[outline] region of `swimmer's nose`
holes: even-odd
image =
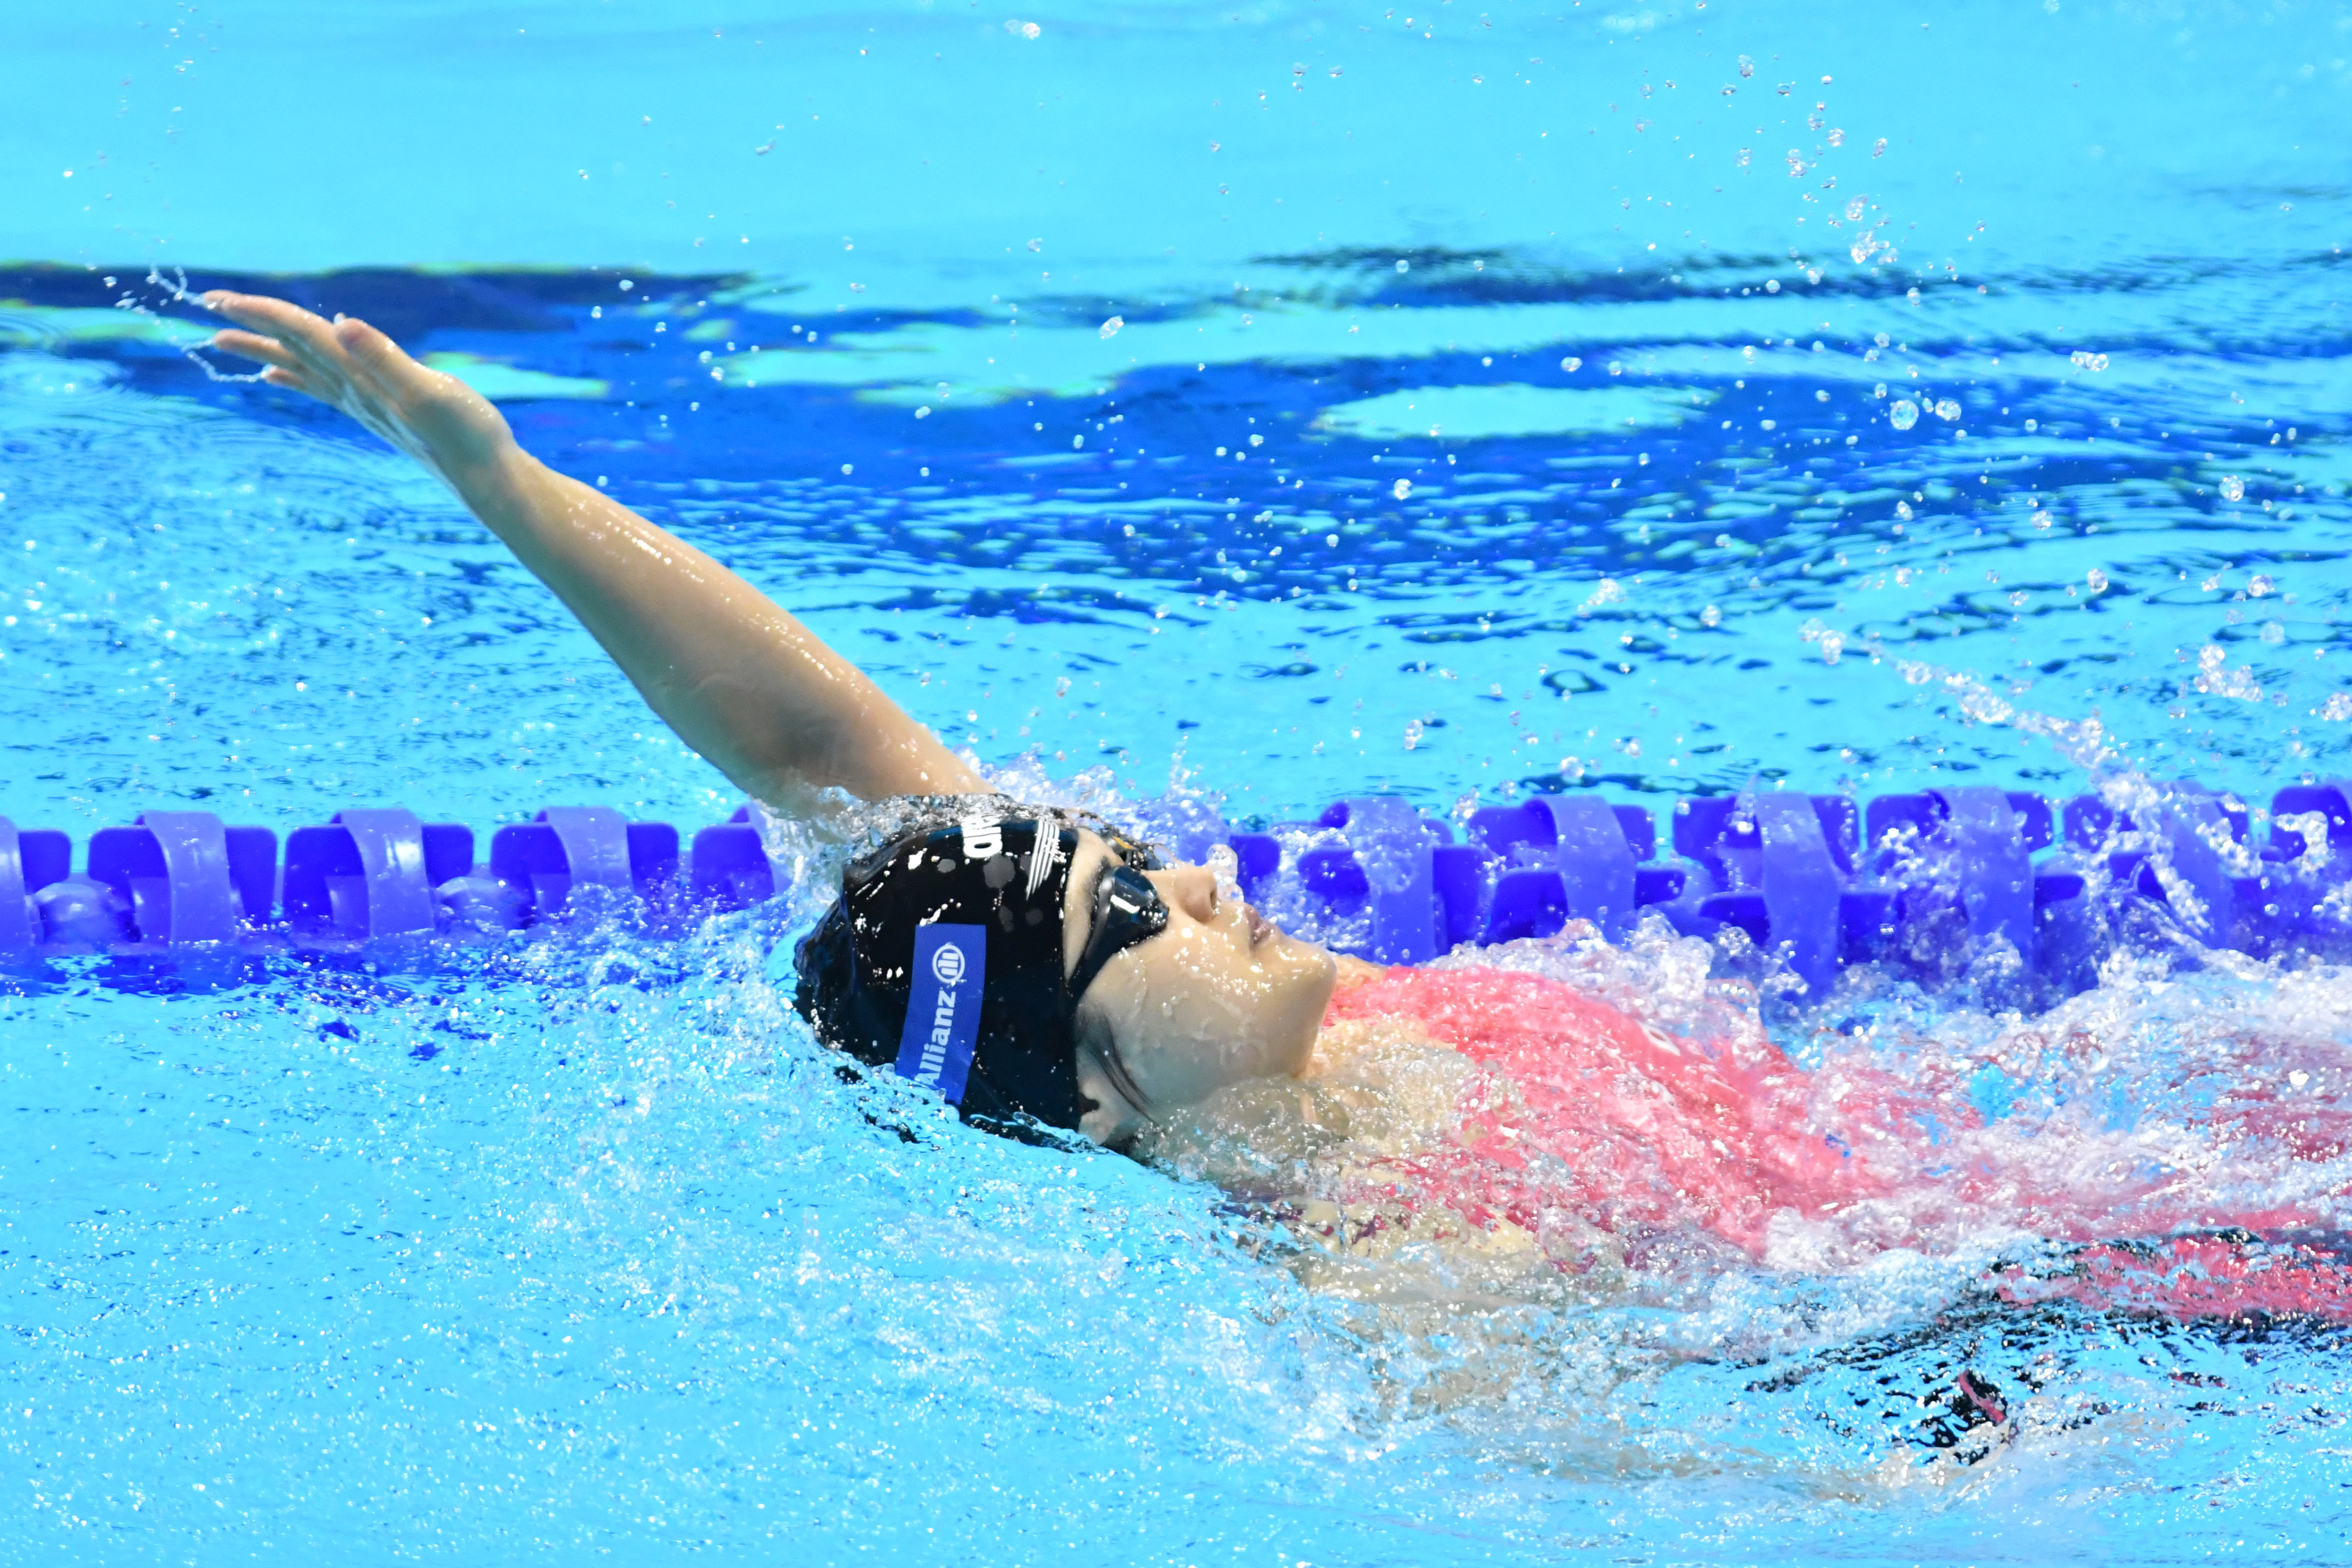
[[[1220,909],[1215,877],[1207,868],[1181,864],[1150,874],[1162,897],[1171,904],[1201,923],[1213,921]]]

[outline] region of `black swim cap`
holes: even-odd
[[[1065,978],[1065,902],[1079,834],[1048,811],[1007,821],[991,814],[917,827],[853,861],[845,872],[842,895],[798,949],[795,1005],[823,1042],[937,1089],[969,1120],[992,1131],[1014,1131],[1025,1121],[1075,1130],[1085,1110],[1076,1087],[1075,1013],[1078,998],[1109,955],[1165,927],[1166,908],[1130,867],[1157,867],[1153,855],[1110,831],[1114,873],[1129,890],[1116,931],[1102,919],[1076,973]],[[1139,922],[1132,905],[1149,903]]]

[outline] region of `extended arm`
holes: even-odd
[[[353,318],[328,321],[281,300],[215,291],[205,303],[240,326],[216,334],[216,346],[266,363],[265,379],[335,405],[430,468],[567,605],[681,739],[750,795],[782,807],[805,809],[816,790],[835,785],[867,801],[905,794],[979,792],[987,786],[925,728],[793,616],[717,562],[588,486],[556,473],[520,448],[497,409],[457,380],[422,366],[380,332]]]

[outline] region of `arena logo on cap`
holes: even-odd
[[[937,922],[919,928],[911,973],[914,978],[895,1069],[899,1075],[938,1090],[951,1103],[961,1102],[976,1046],[985,969],[987,930],[984,925]]]

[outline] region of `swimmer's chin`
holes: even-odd
[[[1284,933],[1277,939],[1290,945],[1313,965],[1313,976],[1301,1001],[1311,1000],[1312,1007],[1296,1038],[1291,1051],[1272,1075],[1297,1079],[1305,1076],[1311,1061],[1323,1021],[1341,977],[1341,959],[1328,950]]]

